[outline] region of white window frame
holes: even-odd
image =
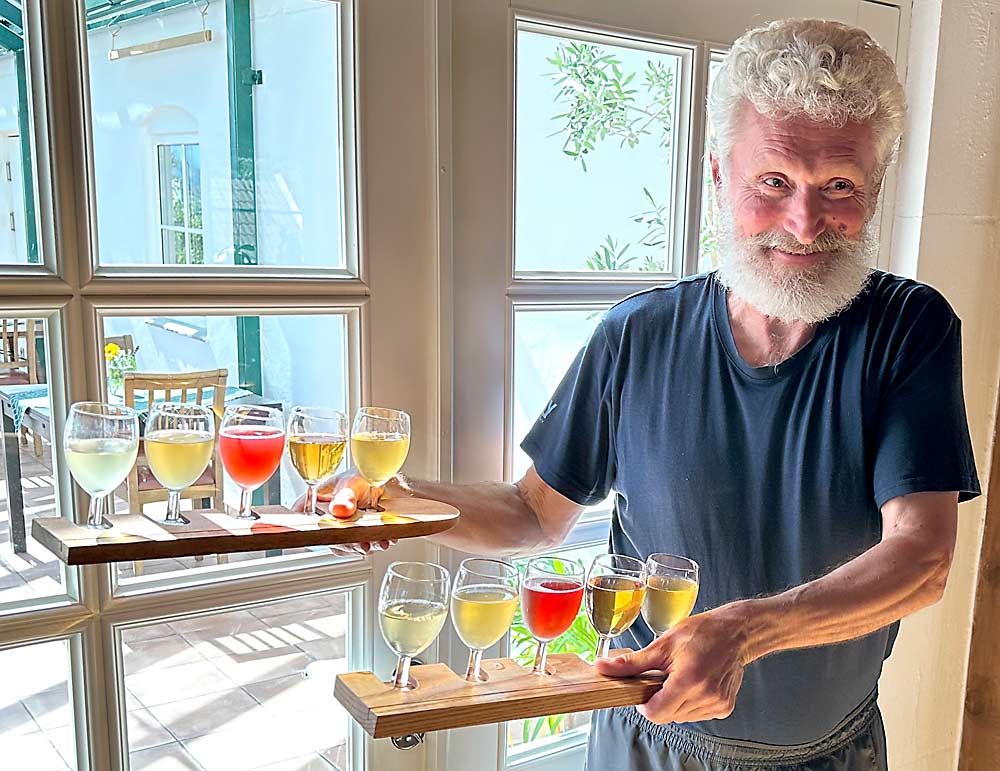
[[[155,211],[156,215],[158,243],[155,247],[159,252],[163,265],[176,264],[168,261],[163,249],[163,232],[175,233],[179,232],[185,234],[185,253],[189,258],[191,251],[191,235],[200,235],[203,240],[203,258],[204,256],[204,207],[202,211],[202,228],[194,228],[189,223],[190,197],[187,170],[187,147],[197,147],[200,156],[200,145],[197,135],[153,135],[152,140],[153,155]],[[184,210],[184,224],[180,226],[164,224],[162,214],[164,187],[159,160],[159,153],[161,147],[181,147],[181,168],[182,198]]]

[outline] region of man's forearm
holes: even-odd
[[[498,556],[525,554],[552,546],[554,535],[543,530],[537,517],[517,486],[513,484],[488,482],[463,485],[457,485],[399,478],[399,486],[393,485],[393,494],[402,493],[447,503],[459,509],[461,514],[458,524],[451,529],[431,538],[434,542],[459,550],[478,554]]]
[[[888,538],[825,576],[772,597],[735,602],[725,608],[746,631],[744,642],[746,663],[778,651],[830,644],[864,636],[936,602],[943,594],[951,559],[950,549],[929,545],[926,539],[913,534],[899,534]]]

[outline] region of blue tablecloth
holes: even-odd
[[[47,415],[49,410],[48,395],[48,385],[19,385],[0,387],[0,392],[11,405],[16,431],[20,430],[25,410],[29,408]],[[135,402],[135,408],[139,414],[140,422],[144,423],[149,407],[145,392],[137,392]],[[251,395],[251,391],[235,386],[226,386],[225,402]],[[206,387],[204,391],[204,402],[212,402],[214,388]],[[187,401],[194,402],[197,396],[197,391],[190,391]],[[179,403],[182,396],[178,393],[171,400]],[[118,403],[122,400],[112,394],[112,401]]]

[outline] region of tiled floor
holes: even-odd
[[[135,770],[172,771],[314,771],[346,768],[348,719],[332,698],[332,674],[346,670],[346,598],[342,593],[292,599],[269,606],[126,630],[122,635],[131,769]],[[17,660],[11,667],[0,653],[0,668],[5,672],[0,693],[0,755],[4,767],[56,771],[73,768],[72,716],[67,697],[65,645],[52,643],[15,650]],[[321,678],[307,679],[302,672],[319,655],[330,662]]]

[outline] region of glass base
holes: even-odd
[[[106,518],[102,517],[100,521],[96,523],[88,522],[83,525],[86,529],[102,531],[105,530],[113,529],[114,525]]]
[[[187,526],[191,524],[190,520],[181,515],[176,519],[169,519],[165,517],[162,518],[145,515],[144,516],[148,519],[156,524],[168,526]]]

